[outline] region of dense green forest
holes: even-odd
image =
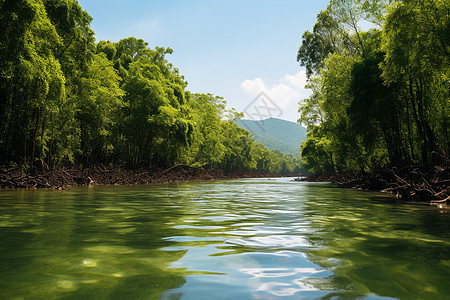
[[[210,94],[195,94],[187,90],[187,82],[177,69],[165,58],[172,53],[172,49],[159,47],[150,48],[147,42],[133,37],[125,38],[117,42],[103,41],[96,42],[93,30],[89,27],[92,19],[75,0],[0,0],[0,162],[4,164],[17,164],[32,168],[36,161],[44,162],[51,167],[61,167],[72,165],[82,167],[97,163],[109,164],[122,163],[129,167],[163,168],[179,163],[195,166],[205,166],[226,171],[250,171],[264,173],[289,173],[299,171],[300,161],[277,152],[270,151],[260,144],[254,142],[249,132],[238,127],[235,122],[242,115],[232,110],[226,110],[224,99]]]
[[[297,59],[301,65],[306,67],[309,80],[308,86],[313,92],[309,98],[300,101],[300,122],[308,127],[308,140],[303,143],[301,153],[307,168],[316,173],[338,173],[358,171],[365,172],[383,168],[387,166],[400,167],[411,164],[436,165],[450,153],[449,121],[450,109],[450,2],[446,0],[403,0],[399,1],[361,0],[331,0],[326,10],[320,12],[312,30],[304,32]]]
[[[300,146],[302,142],[306,140],[306,128],[296,123],[276,118],[270,118],[263,120],[248,120],[242,119],[237,121],[237,124],[242,128],[250,131],[253,135],[255,141],[262,144],[271,150],[278,150],[281,152],[289,154],[297,158],[300,156]]]

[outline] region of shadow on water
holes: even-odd
[[[373,293],[378,295],[402,299],[425,299],[440,298],[450,295],[450,287],[444,278],[448,278],[450,262],[450,219],[446,210],[440,210],[434,207],[417,204],[397,203],[392,199],[383,195],[376,196],[372,193],[340,189],[331,189],[326,186],[316,186],[310,185],[310,192],[321,197],[305,201],[305,217],[316,231],[307,238],[313,246],[307,253],[311,260],[333,271],[334,275],[322,286],[318,284],[317,288],[330,288],[338,291],[327,296],[346,295],[352,297],[365,296]]]
[[[178,270],[166,268],[170,263],[177,260],[184,255],[184,251],[167,253],[158,249],[174,244],[164,238],[177,230],[171,228],[172,222],[178,218],[182,218],[185,211],[165,196],[166,188],[159,191],[157,187],[151,195],[144,189],[108,188],[96,188],[94,189],[76,189],[68,191],[28,191],[8,192],[0,193],[0,289],[3,299],[157,299],[166,290],[180,286],[186,282]]]
[[[0,289],[3,299],[276,299],[382,299],[386,297],[402,299],[438,299],[450,294],[447,284],[450,264],[450,218],[446,211],[423,205],[397,204],[392,198],[379,194],[335,188],[332,184],[291,182],[287,179],[245,179],[239,180],[174,184],[161,186],[102,187],[56,191],[20,191],[0,193]]]

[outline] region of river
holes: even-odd
[[[76,188],[62,191],[42,190],[0,191],[0,299],[9,299],[279,299],[442,299],[450,295],[450,215],[448,211],[421,204],[400,204],[390,197],[377,193],[334,188],[333,184],[294,182],[289,178],[276,178],[177,183],[165,185]]]

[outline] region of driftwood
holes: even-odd
[[[44,172],[45,168],[24,170],[21,166],[0,166],[0,188],[49,188],[62,189],[73,186],[104,185],[127,185],[157,183],[165,183],[181,181],[224,179],[251,177],[263,177],[278,176],[273,174],[237,173],[225,173],[219,170],[210,170],[206,165],[197,167],[180,164],[176,165],[164,170],[158,169],[146,169],[142,168],[134,169],[128,169],[122,165],[116,165],[107,169],[104,165],[99,164],[90,166],[81,170],[77,167],[67,168],[54,168],[48,172]]]
[[[449,201],[450,201],[450,196],[442,200],[431,200],[432,203],[443,203]]]
[[[308,181],[330,181],[337,184],[340,187],[348,187],[358,189],[375,190],[392,193],[398,198],[407,200],[426,201],[433,203],[450,203],[450,163],[448,159],[444,160],[441,155],[440,165],[411,165],[400,168],[393,168],[371,173],[362,173],[344,174],[325,176],[313,176],[306,179]]]
[[[204,167],[202,166],[191,166],[184,164],[179,164],[175,165],[166,169],[159,173],[162,174],[163,174],[175,169],[181,168],[194,170],[201,169]]]
[[[403,198],[407,198],[424,199],[429,200],[434,203],[443,203],[450,200],[450,190],[448,184],[450,182],[449,177],[450,173],[449,164],[446,163],[441,166],[434,166],[431,168],[427,166],[409,166],[409,168],[402,170],[401,173],[394,169],[393,168],[392,172],[397,182],[391,184],[396,192]]]

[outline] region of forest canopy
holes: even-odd
[[[395,1],[331,0],[326,10],[319,13],[312,31],[304,32],[296,60],[306,68],[309,80],[308,86],[313,92],[309,98],[300,101],[300,123],[308,127],[308,139],[302,145],[301,153],[307,168],[314,173],[340,173],[358,171],[367,172],[387,166],[402,167],[411,164],[425,164],[436,163],[450,152],[449,126],[450,100],[450,2],[446,0],[407,0]],[[371,28],[363,31],[361,24]]]
[[[13,163],[31,167],[39,160],[51,167],[74,165],[81,167],[97,163],[110,164],[122,163],[129,167],[162,168],[181,163],[196,166],[205,166],[226,171],[246,171],[289,174],[300,171],[300,160],[276,151],[270,151],[260,144],[255,143],[249,132],[238,127],[235,122],[241,115],[233,110],[226,110],[224,99],[210,94],[193,94],[187,88],[187,82],[177,69],[166,59],[172,52],[171,48],[151,47],[143,40],[132,37],[125,38],[117,42],[96,41],[90,25],[92,18],[75,0],[0,0],[0,163],[7,164]]]

